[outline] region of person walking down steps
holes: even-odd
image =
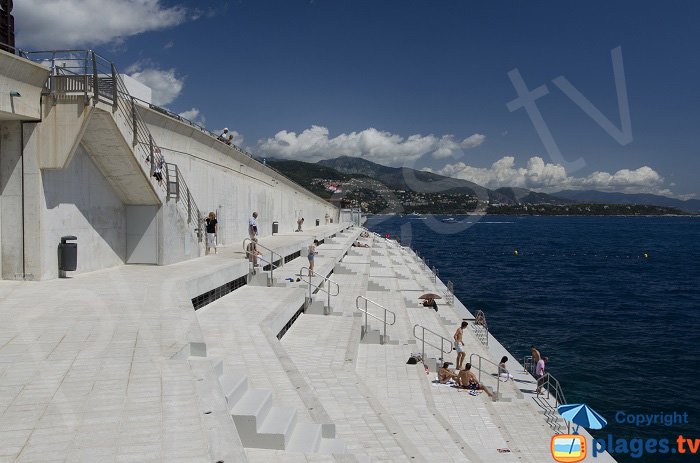
[[[217,251],[218,225],[215,212],[210,212],[205,220],[206,226],[206,247],[205,254],[209,254],[211,248],[213,248],[216,255]]]

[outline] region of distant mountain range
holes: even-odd
[[[267,164],[301,184],[308,186],[313,178],[322,178],[332,180],[345,180],[365,177],[374,179],[395,190],[413,191],[419,193],[461,193],[477,196],[480,200],[506,204],[572,204],[579,203],[602,204],[647,205],[675,208],[688,212],[700,213],[700,200],[691,199],[685,201],[658,195],[644,194],[611,193],[592,190],[566,190],[549,194],[536,192],[523,188],[500,188],[492,190],[469,181],[404,167],[391,167],[378,164],[359,157],[343,156],[334,159],[322,160],[317,163],[308,163],[300,161],[268,159]],[[318,194],[323,193],[316,188],[311,190]]]
[[[469,194],[477,197],[481,200],[508,204],[527,203],[540,203],[559,204],[572,202],[542,193],[537,193],[523,188],[500,188],[496,190],[489,189],[470,181],[449,177],[405,167],[390,167],[377,164],[362,158],[344,156],[333,159],[319,161],[317,164],[334,169],[339,172],[349,175],[360,175],[376,179],[393,189],[414,191],[420,193],[460,193]]]
[[[683,200],[657,195],[649,194],[631,194],[612,192],[602,192],[594,190],[565,190],[551,194],[553,196],[581,203],[614,204],[637,205],[650,205],[676,208],[687,212],[700,213],[700,200],[695,199]]]

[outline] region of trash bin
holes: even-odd
[[[320,219],[316,219],[316,226],[319,226],[320,222]]]
[[[278,233],[279,223],[277,221],[273,221],[275,222],[272,222],[272,234]]]
[[[77,267],[77,242],[67,242],[70,241],[77,241],[77,236],[63,236],[59,245],[59,270],[64,271],[75,271]]]

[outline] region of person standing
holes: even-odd
[[[209,254],[210,249],[213,248],[216,255],[217,252],[218,224],[218,222],[214,212],[210,212],[205,220],[206,226],[206,247],[205,254]]]
[[[309,276],[314,276],[314,265],[315,255],[317,255],[318,254],[317,247],[319,245],[319,241],[318,240],[314,240],[312,244],[309,247],[308,257],[309,265]]]
[[[537,380],[537,385],[536,394],[540,394],[544,382],[545,370],[545,366],[548,361],[548,357],[541,357],[537,363],[536,366],[535,376]]]
[[[249,220],[249,225],[248,230],[249,236],[251,240],[257,236],[258,236],[258,226],[257,222],[258,214],[257,212],[253,212],[252,216]]]
[[[454,339],[455,341],[454,346],[456,353],[457,351],[456,368],[457,370],[461,370],[463,362],[464,362],[466,353],[464,352],[463,331],[468,325],[468,322],[462,321],[461,325],[457,329],[454,335]]]
[[[304,223],[304,219],[303,217],[297,220],[297,228],[296,232],[303,232],[302,227]]]
[[[533,345],[531,347],[532,364],[531,368],[536,367],[536,366],[541,358],[541,355],[537,348]],[[530,370],[530,374],[534,371]]]

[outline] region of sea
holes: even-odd
[[[490,331],[521,363],[533,344],[550,360],[546,369],[560,381],[568,403],[585,403],[607,419],[608,426],[591,434],[621,448],[613,455],[619,462],[680,462],[700,460],[700,455],[674,453],[663,455],[639,450],[633,439],[668,439],[674,448],[679,435],[700,439],[700,242],[700,217],[680,216],[634,217],[457,216],[457,224],[442,223],[443,216],[371,216],[365,226],[382,235],[388,233],[410,246],[438,270],[441,280],[454,283],[455,294],[471,311],[484,310]],[[636,415],[651,416],[652,423],[640,422]],[[674,416],[674,423],[663,422]]]

